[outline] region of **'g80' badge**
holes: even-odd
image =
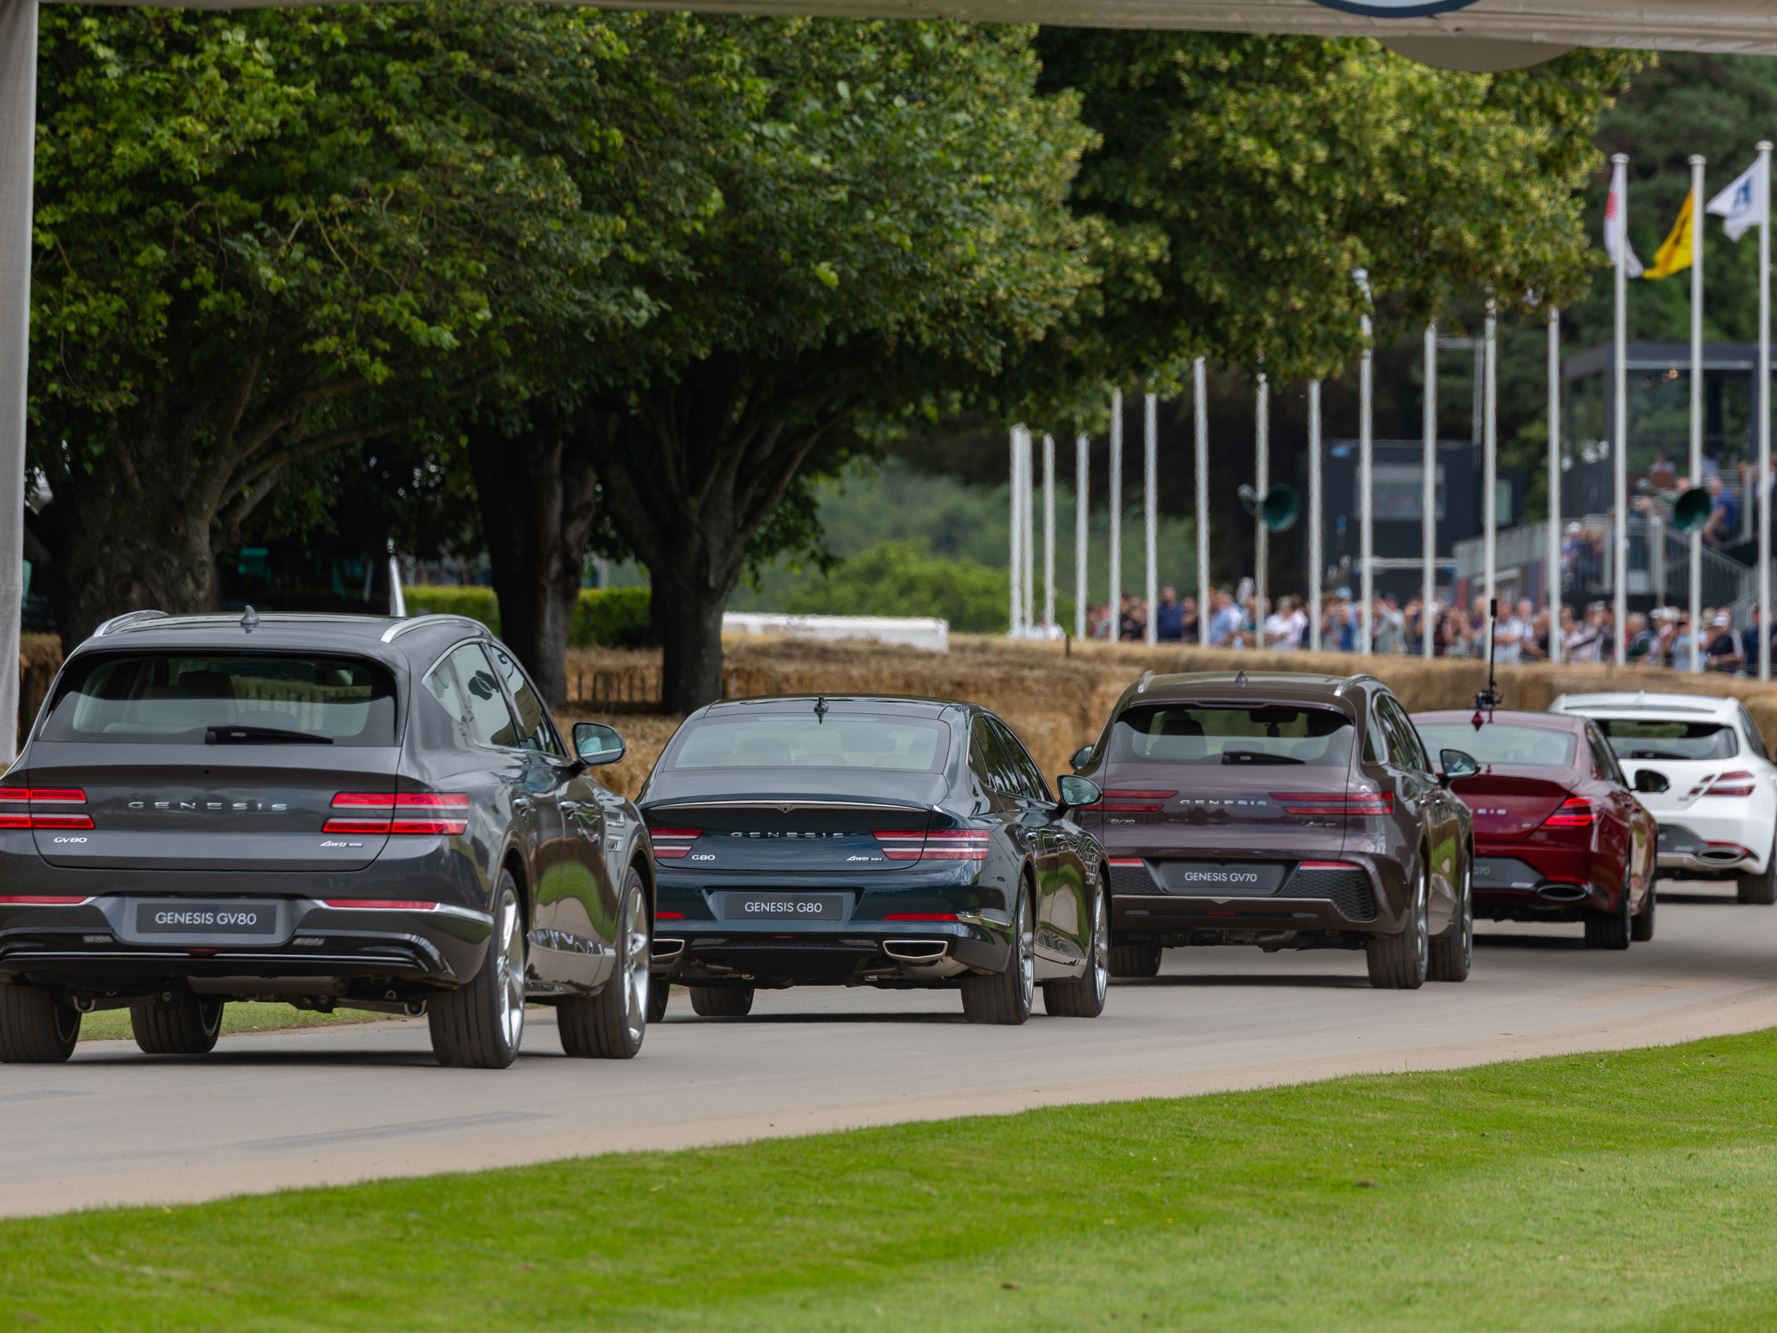
[[[1477,0],[1316,0],[1325,7],[1364,16],[1383,18],[1407,18],[1422,17],[1461,9],[1473,4]]]

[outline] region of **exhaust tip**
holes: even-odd
[[[1584,901],[1590,896],[1589,891],[1585,886],[1574,884],[1544,884],[1537,889],[1537,896],[1545,901],[1564,904],[1570,904]]]
[[[912,964],[929,964],[943,959],[948,953],[949,941],[944,939],[908,939],[904,940],[885,941],[882,946],[884,953],[895,961]]]
[[[661,963],[675,961],[682,955],[686,947],[686,941],[681,938],[657,938],[652,941],[651,950],[651,963]]]

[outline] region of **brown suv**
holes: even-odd
[[[1470,812],[1447,788],[1451,779],[1477,770],[1467,753],[1444,749],[1435,766],[1403,706],[1379,679],[1240,673],[1145,675],[1121,697],[1099,741],[1074,756],[1075,768],[1102,788],[1102,800],[1075,815],[1108,852],[1112,890],[1112,970],[1119,976],[1153,976],[1165,946],[1253,943],[1268,952],[1288,948],[1365,948],[1372,986],[1415,989],[1427,979],[1461,981],[1468,975],[1472,952],[1472,824]]]

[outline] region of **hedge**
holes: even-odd
[[[569,646],[579,648],[597,647],[634,648],[651,646],[650,594],[647,588],[619,588],[615,589],[584,589],[579,593],[570,628]],[[429,585],[404,588],[408,613],[447,613],[463,615],[481,622],[497,635],[500,627],[498,601],[490,587]]]

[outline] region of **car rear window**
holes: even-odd
[[[1264,764],[1346,768],[1350,763],[1355,730],[1350,718],[1338,709],[1291,705],[1225,705],[1188,703],[1159,703],[1130,707],[1113,724],[1107,756],[1114,763],[1208,765]]]
[[[393,746],[396,741],[395,691],[392,676],[378,663],[340,656],[221,653],[90,654],[74,659],[60,684],[42,733],[45,739],[64,742],[231,743],[318,743],[365,746]]]
[[[776,713],[707,717],[686,729],[661,761],[661,770],[682,770],[798,766],[919,772],[939,770],[945,761],[949,745],[948,727],[934,720],[892,715],[840,714],[830,710],[818,718],[811,709],[807,714]]]
[[[1573,733],[1549,728],[1493,723],[1477,729],[1468,724],[1434,724],[1418,723],[1417,728],[1424,743],[1435,754],[1444,749],[1465,751],[1483,765],[1571,768],[1576,753],[1578,739]]]
[[[1594,720],[1607,737],[1619,758],[1647,760],[1716,760],[1732,758],[1740,751],[1735,729],[1727,724],[1646,719],[1601,719]]]

